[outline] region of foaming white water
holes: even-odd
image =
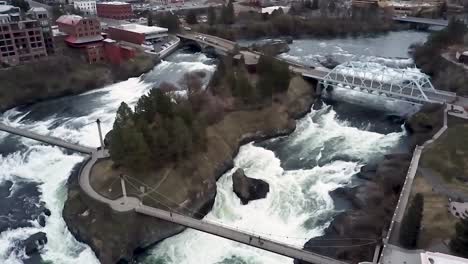
[[[42,227],[35,223],[34,227],[8,230],[0,234],[0,263],[6,263],[10,264],[22,263],[21,259],[25,257],[24,252],[15,250],[15,243],[28,237],[37,232],[42,231],[47,234],[48,240],[43,252],[42,258],[55,264],[67,264],[76,263],[95,264],[99,263],[94,253],[88,246],[76,241],[67,228],[61,215],[67,195],[66,182],[74,166],[83,160],[83,156],[76,154],[67,154],[60,148],[39,144],[35,141],[19,137],[19,142],[26,147],[25,151],[19,150],[0,157],[0,184],[6,180],[19,181],[30,181],[39,183],[39,188],[42,193],[41,198],[52,213],[47,219],[46,226]],[[67,98],[65,102],[49,102],[52,109],[38,119],[28,117],[28,112],[34,114],[37,109],[33,105],[29,111],[22,112],[18,109],[11,109],[0,116],[0,121],[16,127],[24,128],[41,134],[54,136],[68,141],[90,146],[99,146],[99,140],[96,123],[92,123],[98,118],[102,121],[103,133],[107,133],[112,127],[116,111],[122,100],[131,106],[135,105],[139,97],[162,82],[177,82],[185,72],[204,67],[199,65],[207,61],[206,56],[199,54],[194,54],[181,55],[177,53],[158,65],[150,72],[139,78],[131,78],[125,81],[110,85],[103,88],[79,95]],[[61,108],[72,112],[54,112],[54,103],[71,107]],[[5,133],[0,133],[1,143],[12,139]],[[211,65],[204,68],[208,78],[215,68]],[[183,60],[195,60],[193,64],[188,64]],[[43,114],[44,110],[39,107],[39,111]]]
[[[275,156],[274,152],[250,143],[241,147],[239,153],[234,161],[234,168],[222,176],[217,183],[217,194],[213,210],[203,219],[236,228],[285,243],[300,247],[309,239],[320,235],[337,212],[329,192],[348,183],[353,175],[357,173],[363,164],[357,162],[337,160],[309,169],[286,170],[281,167],[281,161]],[[336,145],[327,155],[344,152],[363,161],[377,153],[381,154],[396,144],[404,133],[395,133],[384,135],[351,127],[335,119],[336,113],[331,109],[327,107],[313,112],[298,122],[297,130],[285,139],[289,148],[297,144],[302,147],[302,153],[290,154],[311,156],[311,149],[320,148],[316,155],[321,155],[323,148],[330,144]],[[206,263],[204,264],[233,263],[278,264],[293,263],[292,259],[263,251],[221,238],[192,230],[187,230],[180,234],[165,240],[155,247],[143,261],[144,263],[185,264]],[[266,198],[249,202],[247,205],[242,205],[239,199],[233,192],[232,175],[238,168],[242,168],[247,176],[267,181],[271,189]]]

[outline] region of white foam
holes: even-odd
[[[58,264],[82,263],[91,264],[99,263],[94,253],[88,246],[76,241],[67,228],[61,215],[67,194],[66,182],[74,166],[83,160],[83,156],[77,154],[67,155],[61,148],[40,144],[32,140],[21,138],[21,143],[27,146],[28,150],[24,152],[17,151],[5,157],[0,157],[0,182],[7,180],[16,181],[20,180],[37,182],[42,193],[41,199],[51,211],[52,215],[47,218],[46,227],[41,227],[34,222],[34,227],[5,231],[0,236],[0,263],[22,263],[23,253],[14,251],[15,243],[38,231],[46,232],[48,240],[42,255],[43,259]],[[200,60],[196,62],[182,62],[164,61],[158,65],[150,72],[139,78],[134,78],[77,96],[96,95],[95,99],[99,104],[96,108],[82,116],[75,116],[61,117],[54,115],[39,121],[28,121],[22,120],[28,113],[22,113],[17,109],[12,109],[6,112],[0,117],[0,121],[12,126],[25,128],[41,134],[54,136],[68,141],[96,147],[99,143],[96,123],[91,123],[98,118],[102,120],[103,133],[107,133],[112,127],[116,110],[123,100],[132,107],[141,95],[149,91],[154,85],[164,81],[177,82],[184,72],[201,69],[213,73],[215,65],[206,65],[201,62],[207,61],[206,56],[199,54],[190,57],[176,53],[173,59],[189,59]],[[6,135],[2,133],[0,136],[3,141]],[[70,104],[73,104],[73,97],[70,97]],[[54,130],[49,129],[53,124]],[[152,81],[146,81],[147,77]]]
[[[241,147],[239,153],[234,161],[234,168],[222,176],[217,183],[217,196],[212,210],[204,219],[225,225],[300,247],[310,238],[321,235],[331,220],[336,210],[329,192],[348,183],[352,175],[358,173],[362,163],[338,160],[309,169],[285,170],[281,167],[281,162],[272,151],[249,143]],[[187,230],[177,236],[167,239],[151,250],[150,255],[146,260],[151,263],[155,262],[184,264],[205,263],[226,263],[227,259],[238,258],[240,263],[261,263],[276,264],[293,263],[292,259],[252,248],[224,239],[192,230]],[[299,121],[296,131],[286,138],[289,147],[300,143],[305,153],[318,146],[323,150],[323,145],[336,137],[344,138],[334,152],[345,152],[364,159],[378,152],[383,152],[388,148],[395,145],[403,133],[385,135],[356,129],[336,120],[334,111],[329,106],[317,111],[313,110],[311,114]],[[270,190],[266,198],[252,201],[242,206],[238,197],[234,194],[232,184],[232,173],[242,167],[247,176],[268,182]]]

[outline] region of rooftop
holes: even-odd
[[[76,15],[62,15],[55,21],[58,23],[73,25],[74,25],[80,22],[83,18],[83,17]]]
[[[0,13],[6,13],[15,12],[19,12],[19,8],[14,6],[8,5],[0,5]]]
[[[27,12],[47,12],[47,10],[43,7],[33,7]]]
[[[113,2],[101,2],[97,4],[104,5],[130,5],[129,3],[116,1],[111,1]]]
[[[155,26],[146,26],[138,24],[123,24],[118,27],[116,27],[124,30],[142,34],[153,34],[166,33],[168,30],[169,29]]]
[[[100,36],[95,36],[77,37],[79,38],[72,36],[68,36],[65,40],[70,43],[76,44],[80,44],[92,42],[95,42],[103,40],[103,37],[99,35]]]

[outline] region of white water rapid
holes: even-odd
[[[99,263],[95,255],[87,245],[77,242],[68,230],[61,215],[64,203],[67,197],[66,182],[74,166],[83,160],[83,156],[76,154],[71,154],[59,148],[41,144],[32,140],[12,136],[0,132],[0,150],[4,151],[6,147],[13,145],[11,152],[2,153],[0,160],[0,185],[8,180],[13,181],[12,191],[23,182],[35,182],[42,193],[40,200],[44,201],[52,214],[47,220],[46,227],[41,227],[36,221],[33,227],[20,228],[5,231],[0,234],[0,264],[22,264],[25,257],[24,252],[16,250],[17,243],[35,233],[41,231],[47,234],[48,242],[43,250],[42,258],[55,264],[69,264],[73,263],[92,264]],[[207,72],[206,81],[216,69],[211,59],[200,53],[196,54],[177,52],[142,77],[134,78],[83,94],[40,103],[24,109],[13,109],[6,112],[0,117],[0,121],[16,127],[22,127],[41,134],[51,135],[69,141],[91,146],[99,146],[99,140],[96,123],[89,124],[98,118],[102,120],[103,131],[107,133],[112,127],[116,110],[122,101],[134,106],[140,96],[147,92],[154,86],[164,82],[171,82],[176,84],[185,72],[200,70]]]

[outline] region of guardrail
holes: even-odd
[[[448,105],[445,104],[443,125],[433,137],[425,142],[422,146],[417,146],[413,152],[412,158],[405,180],[404,184],[400,193],[399,199],[396,206],[387,234],[387,235],[384,239],[384,247],[382,251],[380,256],[379,263],[383,263],[384,254],[386,249],[388,245],[392,245],[389,242],[396,223],[400,223],[406,209],[414,177],[417,171],[418,166],[421,154],[425,147],[429,146],[431,144],[441,136],[448,128],[447,121]],[[404,206],[401,204],[404,203]]]

